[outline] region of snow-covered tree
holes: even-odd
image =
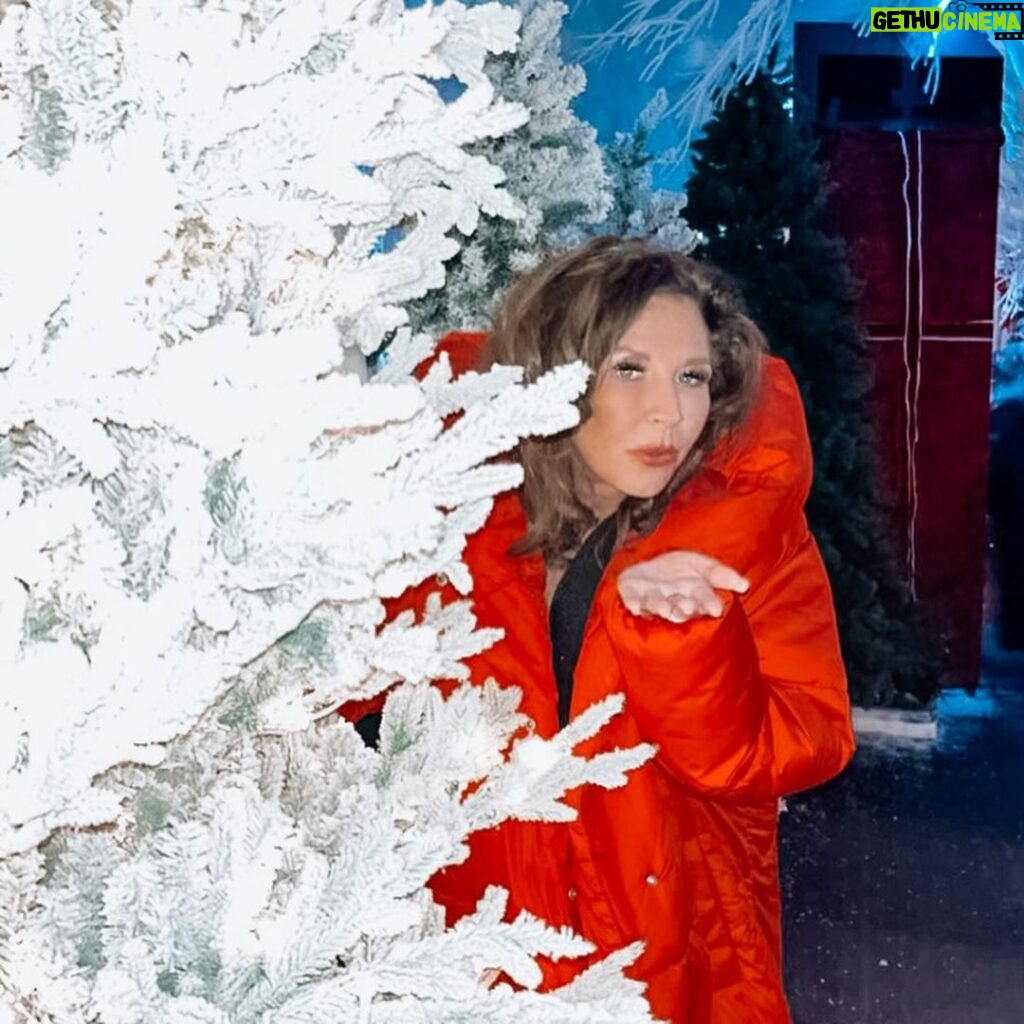
[[[399,0],[38,0],[7,7],[0,22],[0,176],[5,240],[0,250],[0,985],[10,1020],[131,1024],[266,1021],[648,1020],[645,1001],[619,971],[636,949],[607,960],[558,993],[538,995],[534,955],[577,956],[587,944],[526,917],[503,924],[504,894],[490,891],[474,914],[447,932],[424,884],[438,868],[464,858],[467,834],[508,817],[565,818],[561,793],[586,781],[612,787],[651,753],[646,747],[579,760],[571,750],[617,710],[601,705],[550,742],[523,733],[515,689],[460,687],[445,701],[428,681],[467,675],[460,660],[497,639],[477,629],[467,600],[385,622],[382,599],[441,572],[466,596],[473,585],[460,553],[498,492],[519,482],[518,468],[489,461],[524,435],[569,428],[586,370],[570,366],[526,388],[513,368],[453,380],[444,358],[420,385],[408,376],[433,343],[409,329],[402,304],[443,280],[444,265],[482,216],[523,216],[496,166],[472,146],[521,126],[528,112],[496,95],[483,61],[516,45],[517,13],[494,4],[468,7],[454,0],[409,9]],[[385,710],[380,751],[368,750],[332,710],[344,700],[381,693],[400,681]],[[369,383],[343,369],[375,349],[392,334],[390,364]],[[453,103],[441,98],[434,83],[454,76],[466,87]],[[399,243],[381,252],[380,239],[398,227]],[[444,431],[443,416],[461,408],[462,419]]]
[[[612,206],[608,217],[601,227],[601,231],[628,236],[637,235],[656,238],[665,245],[684,252],[690,252],[699,242],[699,235],[690,229],[684,216],[687,200],[686,193],[654,188],[652,170],[656,162],[676,163],[675,154],[671,152],[656,156],[647,148],[650,135],[666,115],[669,105],[666,91],[660,88],[641,113],[632,132],[618,132],[606,152],[606,161],[611,182]]]
[[[580,232],[602,221],[609,210],[608,180],[594,128],[574,115],[570,104],[584,89],[586,80],[582,67],[564,64],[560,51],[562,22],[569,9],[558,0],[518,0],[513,6],[522,13],[522,44],[516,51],[491,54],[484,69],[497,94],[528,109],[530,120],[514,131],[479,141],[469,148],[505,172],[507,192],[517,199],[522,213],[514,219],[484,213],[472,235],[456,227],[461,248],[449,263],[445,285],[411,304],[410,310],[415,326],[435,332],[483,325],[499,291],[507,285],[513,272],[533,266],[551,248],[580,237]]]

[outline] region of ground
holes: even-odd
[[[785,916],[786,977],[795,1024],[1022,1024],[1024,1020],[1024,653],[1001,652],[987,643],[983,683],[975,695],[949,690],[938,703],[938,739],[930,743],[865,737],[851,767],[839,779],[809,794],[791,798],[779,825]]]

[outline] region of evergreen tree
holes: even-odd
[[[608,181],[595,128],[575,115],[570,104],[585,88],[586,78],[581,67],[564,63],[561,56],[561,26],[569,8],[557,0],[517,0],[513,5],[522,13],[521,44],[514,52],[493,53],[486,60],[484,70],[497,95],[529,110],[529,120],[516,130],[472,143],[467,149],[504,171],[506,190],[520,205],[517,217],[483,213],[473,231],[457,229],[450,235],[459,241],[459,250],[448,262],[444,284],[407,304],[414,328],[433,333],[484,326],[496,297],[517,270],[528,268],[554,248],[573,242],[605,218],[609,206]]]
[[[614,140],[606,149],[605,160],[610,179],[612,202],[610,212],[600,231],[627,236],[639,235],[656,238],[664,244],[685,252],[692,250],[699,238],[690,228],[684,216],[687,199],[685,193],[653,188],[652,173],[656,159],[648,147],[650,135],[665,116],[668,108],[668,100],[664,89],[659,89],[641,113],[632,131],[616,133]],[[664,159],[672,160],[675,154],[669,153]]]
[[[926,637],[925,611],[913,601],[891,538],[891,517],[881,496],[868,405],[870,373],[865,335],[855,319],[856,288],[843,242],[822,229],[826,187],[810,132],[791,116],[791,92],[777,71],[763,71],[731,91],[695,146],[694,168],[688,187],[690,224],[707,238],[698,251],[735,277],[744,291],[751,315],[766,333],[771,350],[787,360],[802,388],[815,458],[815,477],[807,512],[832,582],[852,695],[860,704],[910,703],[931,698],[937,687],[939,644]]]
[[[401,304],[442,281],[455,227],[471,234],[480,214],[515,215],[499,169],[466,147],[521,126],[528,111],[497,96],[482,70],[487,54],[515,48],[519,14],[496,3],[256,0],[169,4],[162,0],[37,0],[0,9],[0,192],[5,198],[0,287],[0,1023],[69,1024],[295,1024],[312,1021],[631,1022],[651,1021],[641,985],[621,974],[640,946],[613,953],[558,990],[541,993],[537,958],[589,954],[591,944],[524,913],[506,922],[506,893],[494,887],[450,930],[426,882],[465,855],[467,835],[512,816],[552,821],[572,816],[560,796],[586,782],[615,787],[654,751],[647,745],[585,759],[572,752],[622,705],[609,697],[548,741],[526,731],[516,689],[464,684],[444,697],[429,681],[466,679],[464,660],[497,640],[499,631],[476,629],[462,550],[499,493],[521,482],[521,468],[490,461],[525,435],[572,428],[586,371],[564,366],[527,387],[512,367],[453,382],[442,363],[420,384],[409,373],[431,350],[431,338],[412,336]],[[461,597],[386,619],[383,600],[443,573]],[[379,749],[369,749],[335,708],[387,692]],[[370,353],[393,331],[390,362],[370,383],[341,371],[348,350]],[[429,80],[460,77],[462,100],[445,104]],[[444,416],[461,408],[464,418],[445,431]]]

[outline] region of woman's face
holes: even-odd
[[[598,371],[591,403],[591,416],[576,431],[572,438],[589,472],[586,493],[580,496],[600,518],[611,514],[626,496],[646,498],[656,496],[667,484],[700,435],[709,416],[711,365],[710,335],[695,300],[677,295],[654,294],[625,332]]]

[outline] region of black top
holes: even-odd
[[[581,650],[585,628],[597,586],[613,551],[615,539],[615,515],[597,525],[568,564],[554,592],[549,613],[549,623],[553,652],[553,665],[558,691],[558,714],[560,726],[564,727],[569,720],[574,672]]]

